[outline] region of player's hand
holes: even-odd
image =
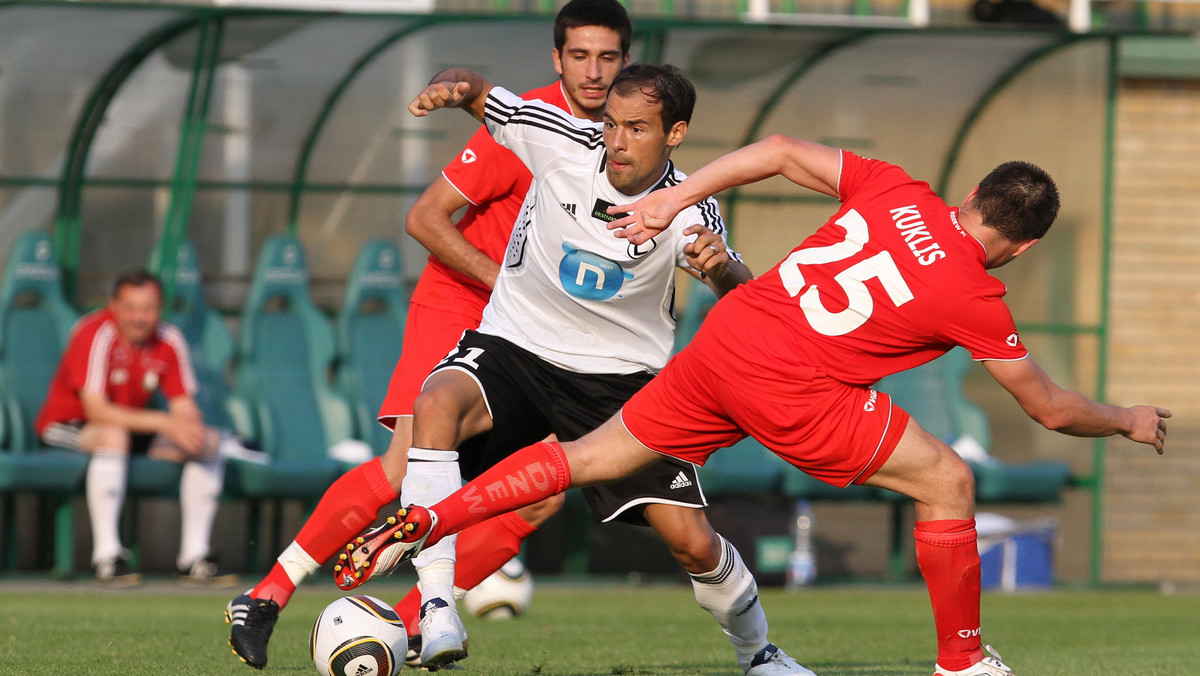
[[[1130,431],[1123,435],[1131,440],[1153,446],[1159,455],[1163,455],[1167,428],[1166,419],[1172,416],[1171,411],[1153,406],[1135,406],[1127,409],[1133,416],[1133,424]]]
[[[197,455],[203,450],[206,440],[207,430],[200,416],[189,410],[169,412],[167,428],[162,433],[173,441],[182,451],[189,455]]]
[[[726,245],[720,236],[704,226],[699,224],[690,226],[683,231],[685,235],[697,234],[697,239],[685,247],[685,256],[690,266],[699,272],[706,275],[712,275],[731,260]]]
[[[470,83],[465,81],[453,82],[444,82],[429,83],[408,106],[409,112],[416,117],[424,117],[433,111],[441,108],[456,107],[462,103],[470,89]]]
[[[608,224],[607,228],[614,231],[615,236],[626,239],[635,244],[643,244],[670,226],[674,218],[686,205],[679,200],[674,187],[654,191],[633,203],[626,205],[618,205],[608,208],[607,213],[615,215],[619,214],[623,216]]]

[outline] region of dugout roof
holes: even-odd
[[[185,235],[193,239],[218,305],[236,306],[258,245],[272,233],[295,231],[310,249],[315,279],[332,284],[323,300],[336,299],[358,246],[373,235],[401,238],[405,209],[475,128],[472,120],[454,110],[417,121],[404,111],[408,100],[435,71],[450,65],[466,65],[517,91],[553,81],[549,17],[331,14],[178,7],[15,3],[0,7],[0,256],[26,229],[53,229],[76,300],[84,304],[102,299],[104,280],[117,270],[144,262]],[[690,134],[676,161],[686,169],[775,131],[806,137],[895,161],[941,188],[964,193],[977,174],[976,149],[990,159],[997,148],[1035,154],[1048,164],[1068,166],[1098,196],[1104,172],[1107,106],[1117,37],[1056,31],[892,29],[860,25],[816,27],[640,20],[631,58],[678,64],[696,81],[700,97]],[[756,255],[743,217],[765,218],[764,206],[810,199],[783,182],[767,182],[729,197],[724,207],[742,248]],[[403,243],[412,276],[419,269],[424,253],[411,241]]]

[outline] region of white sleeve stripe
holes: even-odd
[[[106,382],[110,351],[116,336],[116,329],[111,323],[104,323],[93,338],[88,354],[86,375],[83,390],[89,392],[103,395],[106,391]]]
[[[157,330],[158,337],[174,350],[179,364],[181,380],[187,395],[194,395],[198,388],[198,383],[190,359],[190,352],[185,338],[180,330],[171,324],[160,323]]]
[[[450,178],[446,176],[443,170],[442,176],[451,186],[456,191],[465,199],[474,206],[478,206],[478,204],[469,198]]]

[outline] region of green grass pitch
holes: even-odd
[[[136,590],[100,590],[88,582],[61,584],[11,579],[0,582],[0,674],[83,674],[105,676],[224,674],[250,676],[253,672],[231,655],[221,611],[235,592],[187,591],[167,582],[152,583]],[[570,583],[540,580],[530,613],[515,621],[487,621],[465,618],[472,645],[462,673],[492,676],[740,675],[727,640],[707,614],[695,605],[690,588],[680,584],[635,586],[613,583]],[[1086,676],[1097,675],[1182,676],[1200,673],[1200,596],[1193,591],[1167,596],[1146,590],[984,594],[984,642],[993,643],[1018,676]],[[771,623],[771,639],[822,676],[929,676],[935,656],[931,611],[922,587],[820,586],[795,593],[766,588],[761,597]],[[320,608],[340,595],[332,585],[305,584],[282,615],[270,645],[270,661],[264,674],[315,675],[307,654],[307,633]],[[394,602],[406,587],[391,581],[365,586],[362,591]]]

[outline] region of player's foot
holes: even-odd
[[[389,575],[402,563],[416,556],[422,549],[437,520],[436,514],[423,507],[410,505],[397,511],[396,515],[388,517],[384,523],[370,530],[347,545],[334,567],[335,584],[342,590],[349,591],[380,575]]]
[[[135,572],[131,569],[126,555],[122,554],[116,557],[95,564],[95,579],[98,584],[110,588],[126,588],[139,585],[143,581],[140,573]]]
[[[225,620],[232,625],[229,641],[234,653],[245,663],[254,669],[263,669],[267,663],[267,645],[280,612],[280,607],[275,600],[254,598],[249,595],[251,590],[234,598],[228,605],[225,611]]]
[[[745,672],[747,676],[816,676],[815,673],[804,667],[773,644],[769,644],[755,655]]]
[[[1013,671],[1003,663],[1000,655],[988,644],[985,649],[990,655],[964,670],[954,671],[948,670],[936,665],[934,676],[1013,676]]]
[[[422,643],[421,634],[412,636],[408,637],[408,647],[405,659],[405,665],[410,669],[414,669],[430,671],[460,671],[464,668],[455,663],[449,663],[438,666],[429,667],[421,662],[421,651]]]
[[[238,578],[237,574],[229,574],[221,572],[215,559],[211,557],[204,557],[196,561],[186,568],[179,568],[179,583],[184,586],[191,587],[201,587],[217,589],[231,587],[237,584]]]
[[[423,604],[420,611],[420,619],[421,643],[420,658],[422,666],[434,670],[467,657],[467,635],[454,605],[441,598],[433,598]]]

